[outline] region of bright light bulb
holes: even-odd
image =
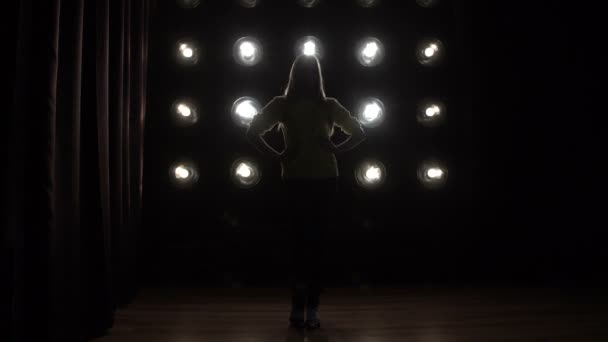
[[[256,114],[257,116],[258,112],[253,103],[249,100],[245,100],[237,106],[236,110],[236,114],[243,118],[248,119],[252,119]]]
[[[178,179],[187,179],[190,175],[190,171],[184,167],[182,166],[177,166],[175,169],[175,177]]]
[[[375,166],[371,166],[367,168],[365,175],[366,180],[370,182],[375,182],[381,179],[381,170],[379,167]]]
[[[236,172],[236,174],[241,177],[244,178],[248,178],[252,176],[253,175],[253,171],[251,167],[248,165],[244,163],[242,163],[237,167]]]
[[[375,42],[370,42],[369,44],[368,42],[362,52],[363,56],[368,59],[373,59],[376,55],[379,49],[378,44]]]
[[[442,169],[438,168],[429,168],[426,172],[427,177],[431,179],[438,179],[442,178],[444,173]]]
[[[190,108],[186,105],[182,104],[179,104],[177,108],[178,113],[185,117],[187,117],[191,116],[192,112]]]
[[[382,108],[375,102],[366,105],[363,114],[364,119],[369,122],[376,120],[380,116]]]
[[[240,45],[240,52],[243,58],[250,59],[254,57],[256,51],[256,47],[255,46],[252,42],[246,41]]]
[[[189,47],[186,47],[182,49],[182,53],[183,57],[188,58],[192,58],[194,54],[194,53],[193,49]]]
[[[316,44],[312,41],[307,41],[303,46],[303,53],[308,56],[311,56],[316,54]]]
[[[436,51],[433,47],[427,47],[424,52],[425,56],[429,58],[434,56]]]
[[[440,108],[434,104],[426,109],[425,113],[427,117],[432,117],[440,114]]]

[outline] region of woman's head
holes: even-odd
[[[316,56],[299,55],[295,60],[291,68],[289,81],[284,94],[287,98],[309,98],[321,100],[325,100],[325,94],[320,63]]]

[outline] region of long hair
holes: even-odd
[[[286,88],[284,94],[288,100],[295,99],[309,98],[315,100],[322,101],[326,101],[323,78],[320,63],[316,56],[299,55],[294,61],[291,68],[289,80]]]

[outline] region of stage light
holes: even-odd
[[[440,163],[436,161],[426,161],[421,164],[418,170],[418,177],[422,184],[426,187],[431,189],[435,189],[441,187],[446,183],[447,177],[447,169]]]
[[[426,39],[419,44],[417,54],[418,60],[421,64],[426,65],[431,65],[437,63],[441,58],[443,54],[443,44],[439,40],[435,39]]]
[[[426,172],[426,177],[429,179],[433,180],[437,180],[442,178],[444,174],[443,170],[439,168],[428,168]]]
[[[252,8],[256,7],[259,3],[259,1],[257,0],[240,0],[241,5],[244,7],[248,8]]]
[[[188,41],[180,41],[177,45],[177,55],[178,61],[182,64],[189,65],[193,65],[198,63],[199,57],[199,50],[195,43]]]
[[[426,108],[425,112],[425,116],[429,117],[433,117],[440,114],[440,110],[438,106],[434,105],[431,106]]]
[[[192,114],[192,110],[187,105],[183,104],[179,104],[177,107],[177,112],[184,117],[190,117]]]
[[[198,121],[198,112],[196,106],[193,101],[184,99],[179,99],[173,103],[172,108],[173,117],[178,125],[187,126],[194,124]]]
[[[440,1],[438,0],[416,0],[417,4],[422,7],[425,8],[430,8],[435,6]]]
[[[257,64],[261,61],[263,51],[262,50],[261,45],[255,38],[249,37],[243,37],[238,40],[234,45],[233,50],[233,55],[237,63],[241,65],[248,66],[253,66]]]
[[[378,187],[383,184],[384,180],[386,176],[386,171],[384,166],[380,161],[370,159],[363,162],[355,169],[355,178],[358,184],[363,187],[369,189],[373,189]]]
[[[170,171],[170,175],[176,185],[183,186],[191,185],[198,180],[198,172],[192,163],[186,162],[181,162],[175,164],[171,166]]]
[[[317,6],[320,2],[320,0],[298,0],[298,1],[301,6],[309,8]]]
[[[316,37],[312,36],[307,36],[302,38],[297,42],[296,47],[296,55],[300,55],[303,54],[307,56],[315,56],[321,58],[323,53],[322,48],[320,42]]]
[[[180,180],[186,179],[190,177],[191,174],[189,170],[183,166],[179,165],[181,166],[179,166],[175,168],[175,177]]]
[[[308,41],[304,43],[303,48],[303,53],[308,56],[312,56],[312,55],[316,54],[316,44],[312,41]]]
[[[177,2],[178,6],[184,9],[192,9],[198,7],[200,4],[200,0],[177,0]]]
[[[444,104],[440,101],[432,99],[430,100],[425,100],[420,103],[418,107],[417,114],[417,118],[418,122],[425,126],[429,127],[433,127],[441,123],[445,118],[445,114],[446,110]]]
[[[357,0],[358,4],[363,7],[373,7],[377,6],[380,1],[378,0]]]
[[[254,117],[258,114],[261,109],[261,107],[258,101],[250,97],[241,97],[234,102],[231,111],[233,119],[238,126],[244,127],[248,127]]]
[[[360,123],[364,126],[369,128],[373,128],[379,126],[383,122],[385,115],[385,111],[383,103],[379,100],[375,98],[370,97],[362,100],[360,105],[358,109],[357,116]]]
[[[382,43],[378,39],[371,37],[363,39],[358,45],[357,50],[357,58],[360,63],[364,66],[370,67],[378,65],[382,60],[384,56],[384,48]]]
[[[256,185],[260,181],[261,177],[261,173],[258,167],[255,163],[248,159],[244,158],[240,158],[233,163],[231,169],[231,178],[234,184],[242,188],[250,188]]]

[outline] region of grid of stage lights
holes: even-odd
[[[239,39],[234,43],[232,52],[234,60],[240,67],[252,67],[260,63],[264,56],[263,45],[257,38],[246,36]],[[372,69],[382,63],[386,54],[384,44],[377,38],[369,36],[359,40],[354,50],[357,62],[363,67]],[[382,124],[386,116],[385,106],[378,98],[368,97],[360,100],[354,113],[364,128],[376,128]],[[363,188],[374,189],[382,185],[386,177],[386,170],[381,161],[369,159],[360,163],[354,171],[357,183]],[[419,124],[428,127],[434,127],[443,122],[446,115],[446,105],[436,98],[427,98],[418,103],[415,114]],[[260,168],[250,159],[243,158],[234,162],[231,168],[231,178],[234,184],[243,188],[253,187],[259,183],[261,176]],[[245,96],[234,101],[231,110],[231,118],[237,126],[247,128],[253,119],[261,110],[262,106],[258,100]],[[418,62],[424,66],[432,66],[437,64],[444,58],[445,50],[442,42],[435,38],[425,38],[418,42],[415,52]],[[176,100],[171,107],[171,114],[178,126],[191,126],[199,121],[200,109],[195,100],[182,98]],[[418,170],[418,178],[423,185],[429,188],[438,188],[445,184],[447,177],[447,168],[437,161],[428,161],[421,164]],[[182,65],[196,65],[201,61],[202,51],[195,39],[185,38],[178,41],[175,48],[177,62]],[[296,55],[314,56],[321,59],[326,52],[319,38],[309,35],[296,40],[294,49]],[[171,177],[178,185],[190,185],[198,180],[198,172],[192,163],[178,163],[171,166]],[[201,0],[176,0],[179,7],[186,9],[194,9],[200,6]],[[314,8],[320,4],[321,0],[292,0],[305,8]],[[361,7],[366,8],[377,7],[381,0],[354,0]],[[441,1],[437,0],[415,0],[422,9],[434,7]],[[261,0],[237,0],[242,7],[253,8],[260,5]]]

